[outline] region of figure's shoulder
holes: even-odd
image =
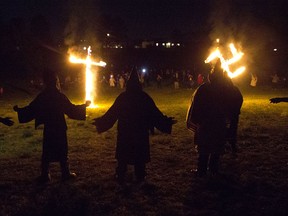
[[[41,90],[41,92],[37,94],[33,101],[39,101],[37,100],[45,99],[47,96],[46,97],[47,93],[44,89],[42,92]]]
[[[120,101],[124,100],[135,101],[136,104],[136,102],[145,101],[146,103],[150,102],[153,102],[153,100],[151,96],[147,93],[143,91],[133,92],[126,92],[126,91],[122,93],[115,99]]]
[[[195,91],[196,92],[203,92],[209,90],[211,88],[211,84],[207,82],[204,83],[198,87]]]
[[[154,103],[154,101],[152,97],[147,93],[143,91],[141,91],[141,93],[139,97],[140,97],[144,100],[148,102],[150,102]]]
[[[124,101],[124,104],[126,100],[127,102],[128,96],[126,92],[123,92],[119,94],[116,98],[114,102],[114,106],[116,104],[123,103]]]
[[[66,95],[64,95],[66,94],[57,89],[54,89],[49,92],[50,98],[54,98],[56,101],[61,102],[65,102],[70,101]]]
[[[117,100],[127,97],[128,95],[126,91],[122,92],[116,97],[116,101]]]
[[[211,83],[210,82],[206,82],[202,84],[197,88],[205,89],[206,88],[210,88],[211,87]]]
[[[144,91],[141,91],[141,93],[144,97],[151,98],[152,99],[150,95]]]

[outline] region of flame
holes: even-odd
[[[232,58],[228,59],[225,59],[220,51],[219,47],[218,47],[209,55],[205,61],[205,63],[208,63],[217,58],[219,58],[221,62],[221,67],[227,72],[229,77],[232,78],[234,78],[242,74],[246,69],[244,66],[242,66],[238,68],[234,71],[232,72],[230,68],[230,65],[235,64],[233,63],[240,61],[244,54],[236,49],[234,44],[232,43],[229,44],[230,51],[232,54]],[[217,43],[219,43],[219,39],[217,39]]]
[[[93,108],[98,106],[94,103],[94,101],[96,90],[96,76],[91,69],[92,66],[96,66],[105,67],[106,65],[106,63],[102,61],[98,62],[96,62],[92,61],[91,57],[91,53],[92,51],[90,45],[87,50],[87,55],[86,59],[82,59],[77,57],[74,55],[70,55],[69,60],[71,63],[80,64],[84,64],[86,65],[85,76],[85,100],[87,101],[91,101],[91,105],[88,107]]]

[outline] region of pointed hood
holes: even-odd
[[[221,66],[221,62],[219,59],[215,64],[211,71],[209,75],[209,81],[212,82],[217,82],[221,80],[223,80],[224,76],[224,71],[222,67]]]
[[[45,69],[43,72],[43,83],[45,84],[46,88],[51,88],[52,86],[52,88],[56,87],[59,91],[61,89],[60,84],[59,78],[56,71],[49,69]]]
[[[57,76],[56,72],[50,69],[45,69],[43,72],[43,81],[46,86],[51,86],[49,85],[55,86],[57,81]]]
[[[136,67],[133,67],[130,74],[129,78],[126,85],[126,90],[130,91],[131,90],[133,91],[138,90],[142,90],[142,86],[139,80],[139,77]]]

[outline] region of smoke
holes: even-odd
[[[99,11],[97,7],[97,1],[89,0],[84,0],[80,1],[76,0],[69,0],[67,3],[67,11],[69,19],[68,20],[64,32],[64,42],[66,46],[73,50],[74,49],[81,44],[81,45],[90,46],[94,48],[98,48],[100,46],[99,41]]]
[[[272,43],[273,45],[273,38],[277,38],[276,31],[271,25],[271,20],[269,15],[271,15],[269,5],[263,5],[263,1],[232,0],[212,0],[211,2],[209,24],[210,22],[211,29],[209,37],[210,37],[211,41],[215,41],[219,37],[221,46],[221,40],[224,46],[232,42],[245,53],[244,63],[246,64],[250,71],[250,73],[259,73],[259,70],[271,70],[269,63],[269,54],[267,54],[270,49]]]

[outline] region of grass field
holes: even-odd
[[[99,135],[91,124],[92,119],[103,114],[113,102],[121,90],[109,89],[101,93],[98,99],[100,105],[99,109],[88,109],[86,122],[67,119],[71,170],[76,172],[78,176],[75,181],[64,183],[60,181],[61,174],[58,164],[51,164],[52,182],[45,186],[38,186],[34,180],[39,174],[41,151],[42,129],[34,130],[34,122],[19,124],[16,116],[12,109],[13,105],[23,106],[30,102],[38,91],[34,91],[31,95],[18,91],[9,91],[0,98],[1,106],[0,116],[12,116],[15,122],[11,128],[0,124],[0,215],[133,215],[234,215],[288,215],[288,138],[287,134],[288,114],[288,103],[270,104],[269,98],[277,96],[288,96],[288,90],[283,89],[273,90],[269,87],[260,87],[254,90],[242,88],[244,99],[240,120],[238,142],[240,151],[237,158],[232,157],[229,151],[223,156],[221,166],[222,176],[215,178],[209,177],[201,179],[197,178],[191,174],[190,170],[196,167],[197,155],[194,149],[192,133],[186,129],[185,120],[187,108],[194,90],[165,88],[159,90],[151,88],[145,89],[152,97],[157,105],[164,114],[175,117],[179,122],[174,126],[172,135],[161,134],[157,130],[155,135],[150,137],[151,145],[151,161],[147,166],[147,183],[140,185],[131,183],[125,188],[120,187],[114,180],[115,158],[116,125],[107,132]],[[81,94],[75,94],[75,89],[66,93],[73,102],[80,103]],[[132,180],[133,170],[129,169],[128,178]]]

